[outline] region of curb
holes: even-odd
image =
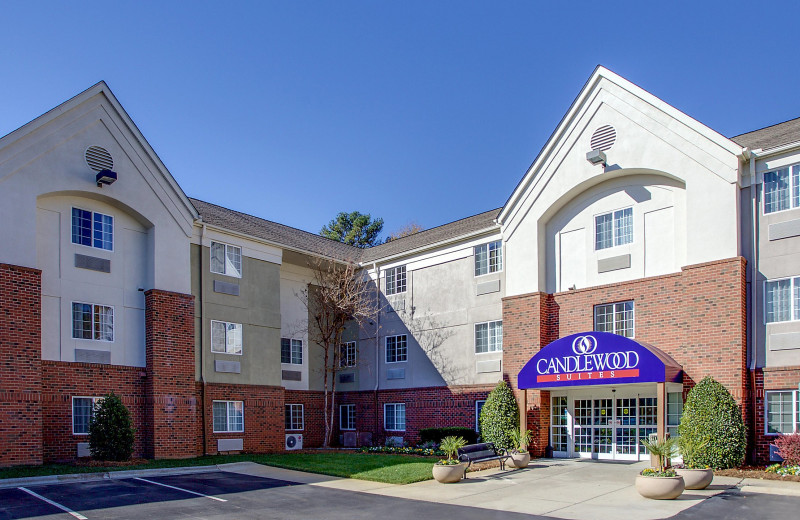
[[[0,489],[27,486],[61,484],[80,482],[92,482],[106,480],[116,480],[140,477],[150,477],[170,475],[181,475],[221,471],[218,465],[206,466],[162,468],[135,470],[125,470],[90,473],[67,474],[31,477],[0,479]]]

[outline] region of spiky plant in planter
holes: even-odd
[[[437,462],[437,464],[444,465],[452,465],[459,464],[459,460],[457,458],[457,453],[459,449],[466,445],[466,440],[462,437],[448,436],[443,439],[439,447],[440,450],[444,452],[447,458]]]
[[[642,439],[641,442],[657,460],[656,467],[643,470],[636,478],[635,487],[642,496],[653,499],[675,499],[684,491],[685,485],[683,478],[676,474],[675,470],[668,467],[670,458],[675,455],[677,448],[676,439],[672,438],[652,440]]]
[[[457,459],[457,453],[460,448],[466,445],[466,440],[462,437],[449,436],[442,439],[440,446],[440,450],[446,454],[447,458],[439,461],[433,465],[432,472],[434,478],[441,483],[455,483],[460,481],[464,475],[466,465]]]
[[[133,452],[135,433],[129,411],[122,402],[120,398],[112,392],[103,397],[95,406],[89,430],[89,448],[93,458],[98,460],[115,461],[123,461],[128,460]]]
[[[505,381],[500,381],[489,394],[481,412],[479,420],[481,438],[483,442],[493,443],[496,449],[502,449],[507,450],[513,447],[512,432],[519,429],[519,411],[516,400],[511,389]]]

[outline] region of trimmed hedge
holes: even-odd
[[[477,432],[470,428],[460,427],[435,427],[433,428],[424,428],[419,431],[420,440],[420,444],[423,444],[427,442],[433,442],[437,444],[440,444],[443,438],[450,436],[459,437],[463,437],[467,442],[467,444],[473,444],[477,443]]]
[[[520,429],[519,412],[518,405],[511,389],[505,381],[500,381],[497,385],[489,394],[481,412],[479,420],[481,437],[483,442],[493,443],[497,449],[510,449],[514,447],[514,443],[510,433],[513,429]]]
[[[113,392],[103,397],[95,407],[89,430],[89,446],[92,457],[98,460],[115,461],[121,461],[128,460],[133,452],[135,433],[129,411],[122,402]]]
[[[679,444],[684,462],[688,467],[722,469],[737,467],[743,462],[746,449],[745,428],[741,412],[733,397],[724,386],[709,376],[700,381],[688,394],[679,428]]]

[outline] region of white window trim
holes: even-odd
[[[304,343],[302,339],[298,339],[285,337],[280,338],[281,341],[285,339],[289,340],[289,357],[290,361],[287,363],[282,361],[282,352],[281,355],[281,365],[301,366],[305,363],[306,358],[304,348]],[[292,341],[300,341],[300,345],[301,363],[294,363],[292,360]],[[282,350],[282,344],[281,347]]]
[[[502,239],[498,239],[483,243],[473,246],[473,252],[472,256],[473,260],[473,278],[479,278],[484,277],[490,275],[494,275],[503,272],[505,267],[505,244]],[[487,271],[487,273],[482,274],[478,275],[474,274],[475,272],[474,263],[476,255],[476,248],[483,246],[487,246],[487,269],[489,268],[488,259],[488,245],[496,242],[500,242],[501,244],[500,248],[501,254],[501,268],[495,271]]]
[[[800,166],[800,163],[794,163],[789,165],[770,169],[761,173],[761,203],[762,215],[774,215],[800,209],[800,206],[792,206],[793,190],[793,167]],[[768,213],[766,210],[766,197],[765,178],[766,174],[776,172],[783,169],[788,169],[789,173],[789,208]]]
[[[70,220],[70,243],[73,245],[95,249],[112,253],[115,251],[116,233],[116,220],[115,216],[103,212],[86,209],[76,206],[71,206],[71,209],[76,209],[89,212],[92,214],[91,243],[90,245],[80,244],[72,241],[72,211],[70,210],[69,218]],[[110,249],[101,248],[94,245],[94,214],[97,213],[112,218],[112,238],[111,242],[112,248]]]
[[[243,401],[231,400],[212,400],[212,427],[213,433],[243,433],[245,430],[245,414],[244,405]],[[242,403],[242,430],[233,430],[229,429],[220,431],[215,429],[214,428],[213,403],[218,403],[216,402],[221,402],[226,403],[226,426],[230,428],[229,420],[230,416],[227,407],[228,404],[233,403]]]
[[[775,437],[785,434],[781,433],[773,433],[769,432],[769,419],[768,398],[768,394],[790,392],[792,393],[792,405],[793,429],[795,432],[800,431],[800,418],[798,418],[798,401],[800,401],[800,390],[796,389],[782,389],[778,390],[770,390],[764,391],[764,396],[763,400],[764,406],[764,436]]]
[[[389,429],[386,424],[387,414],[387,406],[391,406],[404,405],[404,413],[406,409],[406,403],[384,403],[384,431],[401,432],[405,432],[406,430],[405,425],[406,427],[407,420],[404,421],[404,429]],[[406,416],[406,420],[407,418],[407,414]]]
[[[216,240],[211,240],[209,246],[209,269],[211,273],[241,279],[243,276],[244,260],[243,247]],[[220,244],[225,246],[225,257],[227,261],[227,247],[234,247],[240,249],[241,267],[241,273],[237,275],[238,274],[231,274],[223,272],[214,271],[212,267],[213,251],[213,244]]]
[[[485,405],[486,399],[482,399],[484,400],[476,400],[474,410],[475,408],[475,430],[477,433],[480,429],[479,418],[479,409],[478,404],[480,403],[484,403]]]
[[[285,407],[287,406],[299,406],[301,411],[301,428],[285,428],[285,431],[304,431],[304,424],[305,426],[304,419],[305,419],[304,412],[304,405],[299,403],[285,403]],[[284,409],[284,419],[285,417],[285,408]]]
[[[357,366],[358,360],[358,350],[356,341],[341,342],[340,348],[343,347],[347,350],[349,345],[353,344],[354,355],[354,359],[352,364],[343,364],[340,350],[339,368],[352,368]]]
[[[358,428],[355,427],[355,404],[340,404],[339,409],[339,424],[340,430],[345,431],[354,431]],[[342,412],[343,408],[348,408],[352,406],[353,412],[353,418],[354,426],[351,428],[347,428],[342,425],[342,420],[344,416]]]
[[[623,303],[632,302],[632,334],[628,339],[635,339],[636,335],[636,309],[635,300],[623,300],[621,301],[611,302],[596,304],[593,307],[593,326],[594,332],[600,332],[596,330],[597,325],[596,322],[596,308],[600,306],[614,305]],[[612,332],[613,334],[617,334],[616,332]]]
[[[239,323],[222,321],[220,320],[210,320],[212,325],[210,327],[210,349],[213,354],[233,355],[237,355],[239,356],[243,355],[244,347],[244,329],[243,324]],[[242,351],[238,353],[234,352],[227,352],[227,325],[237,325],[241,326],[242,330],[242,345],[241,349]],[[226,345],[225,343],[226,351],[217,351],[213,349],[213,323],[221,323],[225,325],[226,331]]]
[[[86,396],[72,396],[71,401],[71,410],[72,434],[78,436],[88,436],[90,432],[83,433],[79,433],[75,432],[75,428],[74,399],[91,399],[93,408],[97,403],[103,399],[102,397]]]
[[[407,363],[408,361],[408,334],[398,334],[400,335],[385,336],[385,346],[384,350],[385,350],[384,360],[386,364],[390,364]],[[399,361],[388,361],[388,338],[398,338],[400,337],[405,337],[406,339],[405,343],[406,347],[405,349],[406,353],[406,359]]]
[[[393,296],[399,294],[403,294],[407,292],[408,288],[408,270],[406,264],[402,264],[391,268],[385,269],[384,278],[384,291],[387,296]],[[388,278],[388,271],[394,271],[394,282],[395,288],[397,285],[397,270],[401,268],[405,268],[404,272],[405,276],[405,288],[401,291],[396,290],[390,293],[388,289],[389,289]]]
[[[762,284],[762,313],[763,315],[762,320],[765,325],[800,322],[800,320],[794,318],[795,313],[794,302],[794,278],[800,278],[800,274],[797,275],[787,276],[764,280]],[[767,320],[767,300],[766,285],[770,282],[782,281],[783,280],[790,280],[790,314],[791,318],[788,320],[769,322]]]
[[[592,227],[593,247],[595,252],[602,251],[607,251],[615,248],[628,247],[635,243],[635,213],[632,205],[617,208],[609,211],[605,211],[592,215]],[[627,243],[618,245],[615,244],[614,227],[613,225],[614,213],[618,211],[626,210],[631,208],[632,212],[631,216],[632,220],[631,241]],[[600,249],[597,248],[597,226],[596,217],[607,215],[611,213],[612,219],[612,245],[608,247]]]
[[[114,343],[116,339],[117,315],[115,307],[116,306],[99,303],[95,303],[86,301],[71,301],[70,310],[70,321],[71,339],[81,341],[87,341],[107,343]],[[112,311],[113,320],[112,329],[112,339],[110,340],[90,338],[92,339],[80,338],[73,337],[74,331],[74,324],[73,305],[76,304],[92,305],[92,322],[94,325],[94,306],[109,307]]]
[[[490,354],[502,354],[503,350],[501,341],[501,346],[500,350],[481,352],[476,352],[477,344],[477,327],[480,325],[486,324],[487,326],[492,323],[503,323],[502,319],[497,320],[491,320],[483,322],[478,322],[474,324],[473,329],[473,351],[476,356],[480,356]]]

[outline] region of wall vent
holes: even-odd
[[[611,125],[606,125],[596,129],[591,138],[590,145],[591,150],[598,150],[605,151],[610,149],[614,145],[616,137],[616,131]]]
[[[110,153],[104,148],[97,146],[90,146],[85,153],[85,159],[88,166],[94,171],[109,170],[113,170],[113,159]]]

